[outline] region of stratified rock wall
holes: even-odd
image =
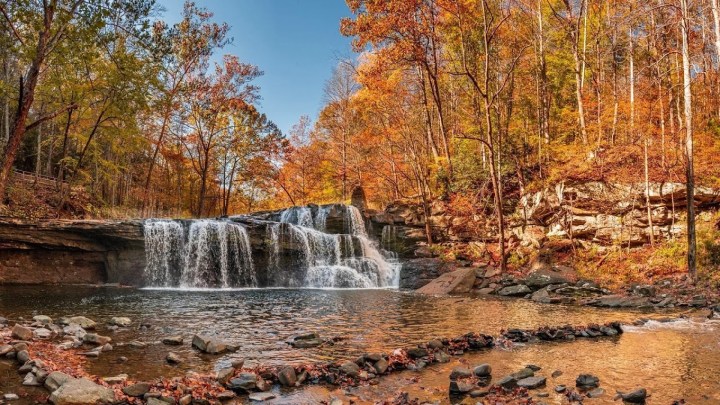
[[[92,283],[118,283],[130,285],[142,285],[145,260],[142,221],[49,220],[35,222],[0,220],[0,284],[69,284]]]

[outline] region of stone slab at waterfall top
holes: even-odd
[[[461,268],[454,271],[444,274],[417,290],[417,292],[430,295],[448,294],[457,293],[465,293],[470,292],[476,279],[475,268]]]

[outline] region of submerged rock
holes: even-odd
[[[249,395],[248,398],[252,401],[259,401],[257,402],[266,401],[275,398],[275,395],[271,393],[267,392],[257,392]]]

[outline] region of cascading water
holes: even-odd
[[[256,217],[238,217],[221,220],[149,220],[145,222],[146,267],[145,276],[148,285],[152,287],[187,288],[288,287],[331,288],[384,288],[398,286],[400,265],[395,256],[381,249],[368,235],[362,214],[353,206],[331,205],[330,206],[292,207],[272,216],[277,222],[261,220]],[[247,230],[253,228],[253,245]],[[338,233],[328,233],[329,228]]]
[[[157,287],[209,288],[252,287],[257,285],[251,254],[250,242],[246,229],[241,225],[227,221],[211,220],[191,220],[187,231],[181,221],[167,220],[148,220],[144,224],[146,259],[145,277],[149,286]]]
[[[333,234],[325,233],[329,207],[318,207],[314,219],[311,207],[291,207],[280,214],[280,224],[268,224],[268,232],[273,248],[268,251],[270,255],[268,262],[276,266],[281,252],[277,247],[282,234],[301,245],[303,259],[300,264],[305,269],[304,286],[318,288],[365,288],[394,287],[398,285],[400,265],[396,260],[385,256],[368,236],[362,215],[358,209],[352,206],[345,206],[345,223],[343,227],[349,233]]]

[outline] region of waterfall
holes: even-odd
[[[172,220],[147,220],[144,224],[146,259],[145,277],[147,285],[153,287],[182,288],[295,287],[322,288],[384,288],[397,286],[401,266],[396,257],[382,249],[377,242],[370,238],[361,212],[354,207],[337,205],[292,207],[270,216],[280,222],[249,216],[224,219]],[[327,233],[328,228],[338,230],[342,233]],[[253,246],[248,232],[249,228],[253,234]],[[258,239],[257,231],[264,232]]]
[[[345,229],[350,233],[344,234],[331,234],[325,233],[330,206],[319,206],[313,218],[312,207],[291,207],[280,213],[280,221],[284,226],[277,224],[270,224],[267,231],[273,248],[269,250],[268,261],[276,272],[282,251],[279,247],[279,242],[285,233],[285,239],[293,241],[300,246],[301,256],[298,265],[303,267],[304,275],[303,285],[307,287],[322,288],[372,288],[397,286],[399,278],[400,265],[393,255],[387,255],[382,253],[376,243],[369,238],[361,212],[353,206],[335,206],[344,208]]]
[[[177,222],[169,220],[149,220],[144,223],[144,229],[146,260],[146,280],[149,285],[161,287],[169,287],[175,285],[179,282],[179,275],[178,271],[184,267],[184,257],[182,253],[184,244],[183,226]]]
[[[241,225],[227,221],[211,220],[191,220],[187,232],[181,221],[165,220],[148,220],[144,224],[146,259],[145,277],[148,285],[154,287],[213,288],[246,287],[255,287],[257,282],[252,260],[250,242],[246,229]]]

